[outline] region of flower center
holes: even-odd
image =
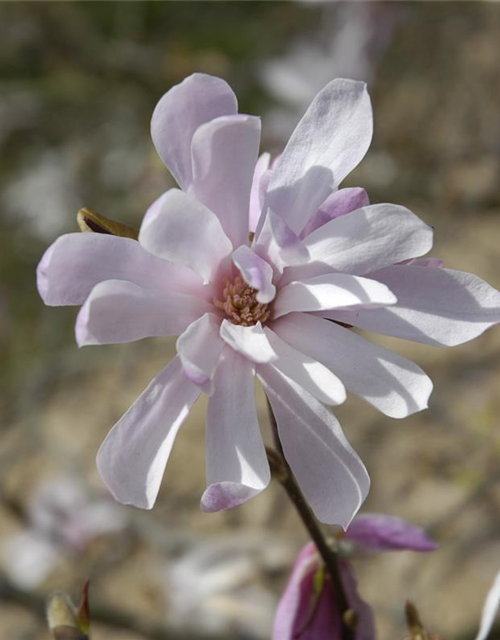
[[[215,306],[223,310],[230,322],[234,324],[246,326],[252,326],[260,321],[263,325],[270,316],[270,310],[267,304],[259,303],[256,298],[257,290],[251,287],[238,275],[232,283],[226,279],[224,288],[222,294],[222,300],[214,299],[213,302]]]

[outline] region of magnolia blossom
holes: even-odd
[[[341,640],[342,614],[338,608],[334,586],[319,556],[313,543],[308,543],[302,550],[297,558],[290,578],[278,607],[274,625],[273,640]],[[342,539],[342,543],[369,550],[409,550],[424,552],[435,550],[437,546],[422,530],[400,518],[379,514],[366,514],[355,518]],[[358,594],[356,580],[352,566],[346,558],[339,561],[339,570],[346,597],[349,605],[356,615],[355,640],[374,640],[376,636],[372,609]]]
[[[207,487],[201,501],[202,510],[215,511],[236,506],[264,490],[271,477],[259,428],[254,396],[254,375],[261,381],[274,412],[284,453],[305,495],[320,520],[346,527],[364,500],[369,488],[368,472],[347,441],[336,418],[326,406],[343,403],[347,390],[361,397],[389,416],[400,419],[426,407],[433,384],[416,364],[358,335],[351,326],[430,344],[451,346],[475,337],[500,319],[500,294],[474,275],[440,268],[440,261],[421,259],[432,247],[432,229],[405,207],[391,204],[370,204],[364,189],[339,189],[339,184],[364,157],[372,137],[372,110],[365,83],[342,79],[333,80],[313,100],[278,160],[271,164],[268,153],[259,157],[260,119],[237,113],[236,96],[222,79],[196,73],[164,94],[151,119],[155,148],[181,187],[168,190],[148,208],[137,240],[99,233],[75,233],[62,236],[46,252],[38,268],[38,290],[47,305],[82,305],[75,327],[78,345],[132,342],[149,336],[177,336],[177,356],[151,383],[109,433],[96,458],[104,482],[118,501],[144,508],[152,508],[178,430],[201,392],[209,396],[206,427]]]

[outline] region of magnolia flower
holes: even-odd
[[[145,337],[178,335],[176,357],[151,383],[109,433],[98,453],[97,464],[104,481],[117,501],[143,508],[152,508],[178,430],[201,392],[209,396],[206,429],[208,487],[200,500],[203,511],[231,508],[255,496],[267,486],[271,475],[258,424],[254,395],[254,375],[261,381],[274,411],[284,453],[305,495],[320,520],[346,527],[364,500],[369,488],[368,472],[347,441],[335,416],[324,406],[343,403],[347,389],[365,399],[387,415],[399,419],[426,407],[433,383],[417,365],[359,336],[349,325],[431,344],[450,345],[469,340],[500,320],[500,294],[474,275],[438,268],[439,262],[417,259],[432,248],[432,229],[404,207],[390,204],[370,205],[363,189],[339,189],[340,182],[364,157],[372,137],[372,110],[365,83],[335,79],[319,93],[296,128],[280,158],[271,165],[268,153],[259,158],[260,119],[238,114],[236,97],[223,80],[197,73],[165,93],[152,117],[152,135],[155,148],[181,187],[168,190],[147,210],[137,240],[105,234],[78,233],[62,236],[47,250],[38,268],[38,290],[47,305],[82,305],[75,327],[78,345],[132,342]]]
[[[338,608],[333,584],[319,556],[313,543],[308,543],[298,555],[291,576],[278,606],[273,631],[273,640],[341,640],[342,636],[341,629],[342,615]],[[342,539],[342,543],[351,543],[355,546],[369,550],[409,550],[424,552],[435,550],[437,546],[423,531],[400,518],[379,514],[366,514],[355,518]],[[372,608],[358,595],[356,578],[352,567],[346,558],[339,561],[339,569],[343,587],[350,607],[356,615],[355,640],[374,640],[376,636]]]

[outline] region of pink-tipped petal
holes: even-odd
[[[296,311],[317,311],[327,309],[356,307],[369,308],[392,305],[397,302],[396,297],[386,285],[371,279],[340,273],[335,273],[314,277],[290,283],[279,291],[273,306],[273,318],[276,319],[288,313]]]
[[[334,192],[329,196],[316,212],[312,215],[301,234],[301,238],[304,238],[311,233],[331,220],[351,212],[362,207],[369,205],[369,198],[367,192],[362,188],[356,186],[351,188],[344,188]]]
[[[317,360],[333,371],[342,381],[348,390],[364,399],[388,416],[395,418],[402,418],[426,408],[432,388],[432,382],[424,372],[414,363],[376,344],[333,322],[308,314],[288,314],[273,323],[273,330],[284,340],[298,350]]]
[[[242,245],[234,251],[232,256],[233,262],[239,270],[244,281],[250,286],[258,291],[256,298],[258,302],[265,304],[269,303],[274,299],[276,292],[276,288],[272,282],[274,273],[272,267],[246,245]]]
[[[224,318],[220,328],[220,336],[230,347],[242,355],[250,361],[256,363],[267,363],[277,359],[277,355],[270,344],[268,337],[264,331],[260,322],[252,326],[235,325]]]
[[[500,322],[500,292],[477,276],[464,272],[447,269],[409,265],[396,265],[369,275],[389,286],[398,299],[398,303],[389,309],[331,312],[331,317],[373,332],[437,346],[454,346],[474,339],[490,327]]]
[[[222,260],[232,252],[232,246],[216,215],[192,196],[177,189],[171,189],[164,197],[161,209],[157,208],[156,215],[150,215],[140,229],[139,242],[149,251],[155,255],[189,267],[201,276],[205,285],[217,271]]]
[[[354,519],[344,535],[344,539],[349,540],[367,549],[386,551],[397,550],[411,550],[419,552],[427,552],[436,550],[439,546],[420,528],[399,517],[382,514],[361,514]]]
[[[337,218],[319,228],[308,236],[304,241],[311,256],[311,260],[323,263],[334,270],[359,275],[363,275],[388,266],[405,259],[421,256],[431,250],[433,233],[432,229],[405,207],[391,204],[378,204],[367,206]]]
[[[214,392],[209,401],[206,428],[207,488],[202,497],[201,506],[204,511],[212,512],[234,507],[257,495],[268,485],[270,478],[269,466],[258,423],[255,402],[253,367],[250,362],[230,349],[226,347],[216,372],[214,380]]]
[[[45,304],[52,306],[82,304],[97,283],[107,280],[122,280],[132,282],[149,290],[159,292],[178,291],[186,293],[200,293],[202,289],[201,279],[192,271],[182,266],[169,263],[150,254],[135,240],[110,235],[86,232],[62,235],[48,248],[38,266],[37,273],[37,281],[39,292]]]
[[[155,502],[167,462],[178,430],[201,392],[198,386],[191,383],[184,373],[179,358],[175,359],[155,378],[108,434],[97,454],[97,464],[101,477],[115,499],[119,502],[145,509],[151,509]]]
[[[197,73],[188,77],[181,83],[173,87],[160,99],[153,113],[151,125],[151,135],[158,154],[181,187],[186,190],[192,184],[191,142],[194,134],[200,125],[218,117],[237,113],[237,99],[229,86],[224,80],[208,75]]]
[[[179,337],[176,344],[177,351],[187,377],[209,395],[213,392],[212,380],[225,343],[221,340],[219,333],[220,319],[212,314],[207,313],[187,327],[185,331]]]
[[[225,232],[235,247],[248,243],[249,225],[249,206],[251,187],[259,149],[261,124],[259,118],[252,116],[236,115],[218,118],[199,127],[193,138],[192,147],[193,171],[193,184],[190,190],[200,201],[217,215]]]
[[[262,178],[269,168],[271,157],[269,153],[263,153],[258,160],[255,167],[251,190],[250,196],[249,217],[249,232],[255,232],[262,212],[263,203],[261,187]]]
[[[171,292],[159,295],[151,292],[136,284],[120,280],[109,280],[98,284],[92,290],[78,314],[76,325],[76,338],[79,346],[102,344],[113,344],[131,342],[147,337],[179,335],[189,325],[210,309],[210,303],[194,296]]]
[[[371,105],[365,83],[342,79],[336,79],[329,83],[315,98],[292,135],[273,173],[269,187],[266,202],[267,206],[280,215],[293,231],[300,233],[310,217],[340,183],[358,164],[364,156],[371,142],[373,125]]]
[[[346,529],[367,496],[370,482],[368,474],[363,464],[346,439],[338,422],[331,412],[310,394],[305,391],[297,384],[270,365],[260,365],[257,371],[270,402],[277,422],[279,435],[286,458],[305,496],[319,520],[327,524],[337,524]]]
[[[322,402],[327,404],[338,405],[344,402],[346,398],[346,391],[344,386],[338,378],[322,364],[291,347],[267,326],[264,330],[272,347],[279,357],[272,365]]]

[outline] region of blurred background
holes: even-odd
[[[0,638],[7,640],[49,640],[40,606],[49,590],[62,587],[76,597],[84,579],[90,576],[95,640],[269,639],[275,606],[296,553],[307,536],[276,485],[235,511],[209,515],[199,512],[199,499],[204,488],[204,401],[198,403],[177,439],[156,509],[150,513],[117,506],[107,496],[95,469],[95,454],[104,435],[173,353],[174,341],[143,341],[130,345],[77,349],[72,331],[77,309],[44,307],[35,288],[35,267],[46,247],[61,233],[76,230],[75,212],[84,205],[138,227],[146,207],[172,182],[149,140],[149,121],[156,102],[168,88],[196,70],[227,78],[239,97],[241,111],[263,116],[263,148],[278,153],[312,98],[334,76],[368,80],[375,111],[375,137],[367,157],[343,185],[366,187],[373,202],[404,203],[436,229],[436,254],[450,267],[475,272],[500,289],[500,5],[493,3],[443,2],[294,3],[282,2],[130,2],[1,3],[0,17]],[[372,474],[373,488],[364,509],[400,515],[422,526],[441,544],[441,550],[421,557],[405,551],[357,560],[361,594],[375,607],[380,638],[404,638],[404,599],[413,598],[428,626],[445,639],[467,640],[474,636],[483,600],[500,560],[500,330],[492,331],[470,344],[447,351],[388,339],[382,341],[418,362],[436,383],[429,410],[400,422],[386,418],[354,397],[336,411],[347,435]],[[263,426],[267,420],[261,395],[260,415]]]

